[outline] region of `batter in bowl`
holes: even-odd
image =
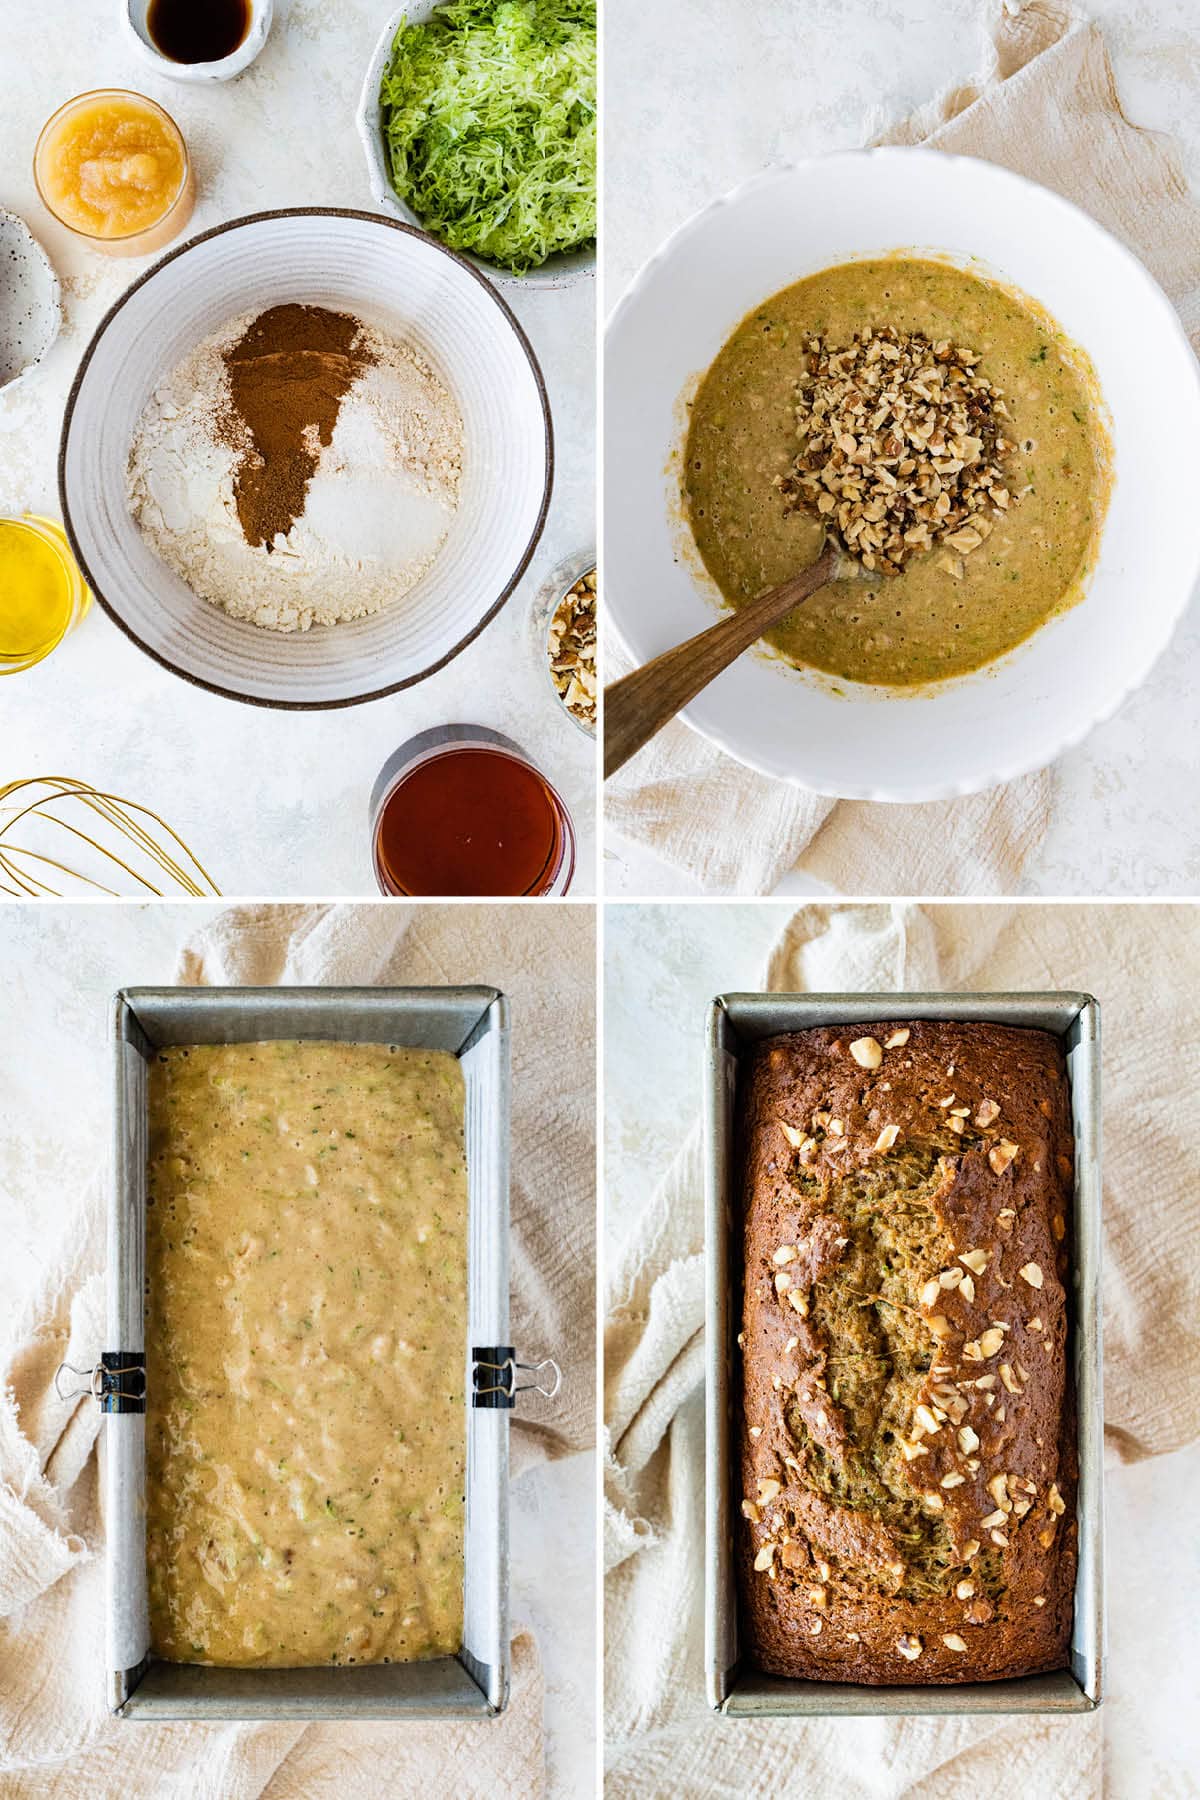
[[[971,359],[966,375],[979,378],[1004,406],[1003,504],[985,503],[981,541],[967,551],[945,542],[917,550],[897,573],[828,585],[791,614],[767,639],[789,662],[851,681],[905,687],[967,673],[1000,657],[1078,599],[1096,557],[1109,487],[1109,450],[1094,378],[1084,357],[1046,314],[1020,294],[948,262],[897,255],[836,266],[783,290],[744,319],[706,373],[691,409],[683,481],[687,517],[705,566],[726,600],[735,605],[779,583],[817,558],[827,525],[812,507],[789,504],[787,493],[804,440],[797,431],[798,404],[817,343],[830,356],[873,333],[920,337],[949,357],[957,346]],[[908,448],[901,433],[889,468],[901,471]],[[855,448],[871,436],[869,407]]]

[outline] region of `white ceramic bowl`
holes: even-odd
[[[1110,417],[1116,472],[1097,568],[1082,601],[988,669],[915,693],[845,683],[836,695],[828,682],[756,651],[725,672],[682,714],[687,723],[747,765],[826,795],[903,802],[943,798],[983,789],[1047,764],[1115,711],[1162,653],[1200,575],[1200,373],[1175,313],[1149,275],[1127,250],[1073,204],[997,166],[928,150],[887,148],[831,156],[763,173],[693,217],[649,261],[617,308],[607,335],[606,356],[604,594],[608,618],[639,665],[713,622],[717,590],[702,572],[681,516],[678,461],[686,428],[686,399],[735,326],[757,304],[800,278],[852,258],[904,248],[951,256],[1018,288],[1042,304],[1092,360]]]
[[[543,380],[529,343],[503,301],[480,275],[432,239],[406,226],[368,214],[317,208],[258,214],[215,228],[169,254],[132,286],[103,319],[80,366],[66,407],[58,474],[64,522],[89,586],[105,609],[138,645],[175,673],[232,698],[291,708],[333,707],[380,697],[422,679],[446,663],[484,628],[516,586],[540,536],[549,501],[553,462],[550,416]],[[282,635],[233,618],[198,596],[148,547],[127,507],[124,473],[138,417],[156,383],[202,339],[234,316],[290,301],[343,309],[415,343],[450,388],[462,413],[465,442],[461,497],[448,538],[434,565],[405,597],[368,618]]]
[[[207,84],[229,80],[240,74],[254,62],[267,41],[273,16],[273,0],[250,0],[250,23],[244,39],[231,54],[218,60],[200,63],[181,63],[162,54],[155,45],[148,26],[149,0],[120,0],[121,15],[127,36],[143,62],[165,77],[182,83]]]
[[[360,97],[357,124],[365,155],[372,196],[380,210],[423,229],[422,220],[396,193],[389,178],[380,101],[380,82],[390,57],[395,36],[402,22],[412,25],[424,23],[444,0],[417,0],[412,4],[399,8],[390,18],[379,39],[366,72]],[[550,257],[544,265],[521,276],[466,252],[460,252],[500,285],[526,289],[561,289],[595,276],[595,249]]]
[[[62,312],[60,283],[48,256],[23,220],[14,214],[0,208],[0,390],[10,389],[37,367],[54,344],[60,329]]]

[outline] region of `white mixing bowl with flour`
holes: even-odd
[[[332,707],[377,698],[428,676],[458,653],[491,619],[519,581],[540,535],[549,500],[553,464],[549,410],[540,371],[523,333],[497,294],[474,270],[422,233],[374,215],[305,209],[251,216],[204,234],[166,257],[127,291],[101,324],[80,366],[67,407],[59,458],[63,518],[88,584],[106,610],[139,646],[173,672],[231,698],[290,708]],[[377,330],[411,344],[451,393],[462,419],[462,475],[449,531],[432,564],[408,591],[368,617],[283,634],[232,616],[199,596],[152,550],[129,509],[126,470],[139,419],[159,384],[205,339],[239,316],[288,303],[315,305],[351,314]]]

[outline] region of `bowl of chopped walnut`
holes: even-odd
[[[535,596],[530,618],[535,653],[546,669],[556,700],[575,725],[592,737],[597,731],[597,576],[595,551],[589,550],[562,561],[548,575]]]

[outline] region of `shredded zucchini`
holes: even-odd
[[[453,248],[467,250],[514,273],[527,273],[555,253],[579,250],[594,241],[596,230],[596,0],[451,0],[422,25],[401,24],[380,88],[391,184],[429,230]]]

